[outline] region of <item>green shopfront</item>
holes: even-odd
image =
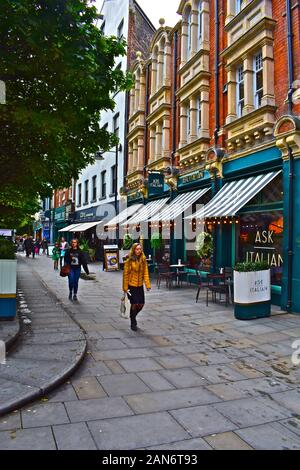
[[[68,226],[69,224],[67,217],[66,206],[62,206],[53,210],[53,236],[52,238],[54,243],[61,237],[61,233],[59,231]]]

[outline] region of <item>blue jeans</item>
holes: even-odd
[[[71,293],[74,289],[74,295],[76,295],[78,291],[78,288],[79,280],[81,272],[81,268],[72,268],[71,266],[71,270],[69,276],[69,289]]]

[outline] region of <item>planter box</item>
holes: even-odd
[[[16,284],[17,260],[0,260],[0,320],[13,319],[16,315]]]
[[[234,271],[234,307],[235,317],[240,320],[247,320],[271,316],[271,275],[270,270],[263,270],[265,271],[247,272],[240,272]]]

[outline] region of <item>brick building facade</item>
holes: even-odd
[[[140,71],[131,100],[128,162],[127,189],[128,202],[148,204],[160,198],[185,201],[182,207],[186,211],[188,199],[195,214],[188,219],[194,230],[201,213],[196,211],[195,202],[207,204],[207,212],[202,213],[206,231],[213,239],[213,255],[203,264],[207,270],[217,270],[222,267],[234,266],[237,261],[267,260],[271,266],[273,302],[288,310],[300,311],[300,270],[299,266],[300,252],[298,241],[300,226],[297,215],[300,203],[300,193],[296,182],[300,167],[300,101],[299,97],[300,59],[300,3],[296,0],[221,0],[217,1],[181,0],[178,11],[182,19],[172,30],[162,23],[153,40],[147,58],[138,56],[132,71]],[[172,232],[166,245],[171,259],[175,261],[179,258],[190,264],[196,260],[195,244],[186,242],[185,237],[178,241]],[[152,173],[164,174],[165,180],[160,193],[151,194]],[[148,223],[159,222],[160,231],[166,222],[172,228],[172,220],[166,221],[163,216],[150,217]],[[143,91],[136,102],[133,97],[141,85]],[[136,145],[131,147],[133,137],[139,132]],[[141,121],[133,120],[140,112]],[[264,243],[266,233],[268,243]],[[235,195],[230,193],[232,187]]]

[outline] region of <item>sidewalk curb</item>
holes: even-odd
[[[20,398],[11,401],[7,400],[2,406],[0,403],[0,416],[6,415],[8,413],[17,410],[30,403],[42,397],[67,381],[71,377],[81,364],[86,356],[87,346],[87,341],[84,330],[76,320],[72,316],[52,290],[45,284],[37,272],[33,270],[33,275],[36,276],[46,289],[52,298],[59,302],[61,308],[78,328],[80,330],[81,338],[73,341],[79,345],[79,349],[73,361],[63,370],[61,374],[59,373],[51,379],[49,379],[49,382],[42,387],[36,386],[28,386],[28,392],[21,394]],[[16,334],[8,340],[8,348],[12,348],[12,347],[22,332],[22,325],[19,317],[18,316],[19,326],[17,334]],[[26,383],[22,384],[26,386]]]

